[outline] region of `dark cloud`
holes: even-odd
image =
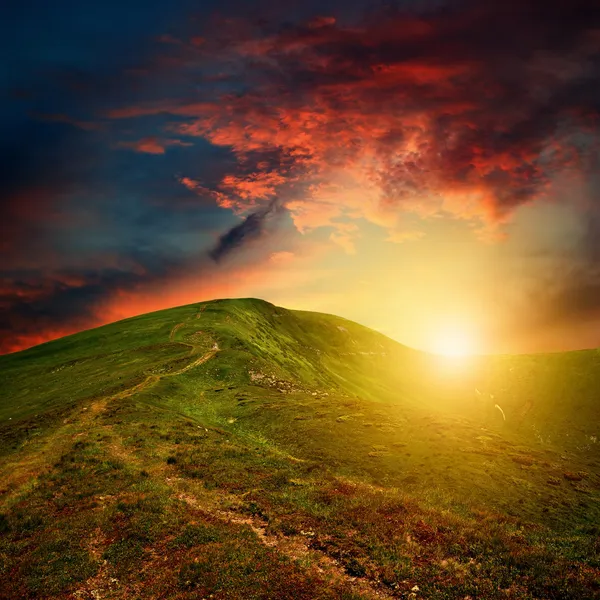
[[[264,235],[267,225],[268,220],[274,216],[280,211],[280,207],[276,199],[271,201],[268,205],[253,212],[246,216],[241,223],[235,226],[230,229],[220,237],[216,245],[209,253],[210,257],[217,263],[224,259],[235,250],[250,242],[258,240]]]
[[[69,329],[87,325],[97,319],[101,303],[120,289],[128,289],[141,280],[140,275],[118,270],[105,269],[97,272],[72,272],[49,274],[42,279],[35,275],[31,280],[23,279],[11,280],[9,289],[0,294],[0,305],[3,309],[0,321],[0,336],[8,347],[15,345],[14,335],[25,336],[34,332],[41,334],[48,328]]]
[[[23,3],[8,7],[0,26],[11,62],[0,84],[9,91],[0,98],[0,249],[2,256],[0,271],[0,352],[17,349],[106,321],[105,306],[123,293],[133,293],[141,287],[172,281],[191,267],[202,270],[212,230],[228,226],[233,219],[222,210],[199,201],[177,182],[175,174],[182,167],[194,175],[206,169],[217,174],[227,163],[227,151],[212,152],[208,143],[195,143],[188,156],[181,155],[187,144],[164,135],[152,136],[137,128],[136,132],[122,131],[97,115],[108,100],[125,99],[153,91],[145,79],[149,66],[156,67],[154,34],[161,34],[170,19],[188,15],[193,2],[157,3],[147,7],[136,0],[128,5],[109,0],[101,5],[85,2],[51,4],[35,0],[25,8]],[[142,151],[140,157],[118,147]],[[165,157],[151,154],[167,149]]]
[[[68,333],[102,323],[107,303],[122,293],[132,293],[149,283],[164,283],[185,271],[188,264],[184,257],[169,258],[146,251],[132,248],[121,256],[114,257],[110,266],[107,256],[100,257],[96,267],[67,268],[43,271],[38,269],[3,270],[0,274],[0,353],[18,349],[32,340],[44,341],[50,337],[49,332]]]
[[[4,138],[0,145],[0,247],[11,263],[18,260],[20,255],[28,253],[41,242],[41,238],[52,224],[59,221],[68,222],[71,216],[62,210],[65,195],[76,190],[86,187],[97,151],[87,138],[88,134],[64,125],[28,122],[19,127],[13,136]]]
[[[529,279],[513,281],[505,281],[503,290],[499,292],[496,300],[500,300],[502,307],[510,309],[508,317],[494,332],[496,338],[503,341],[508,347],[520,342],[528,351],[544,351],[550,349],[545,345],[548,338],[553,340],[551,350],[570,350],[585,347],[598,347],[600,343],[600,334],[597,329],[600,318],[600,269],[582,263],[563,261],[544,268],[539,268]]]
[[[592,270],[572,267],[565,273],[558,273],[554,283],[540,293],[540,302],[536,303],[538,308],[547,307],[546,311],[541,311],[544,321],[540,326],[572,325],[597,321],[600,317],[600,270],[596,269]],[[600,334],[597,339],[600,343]]]

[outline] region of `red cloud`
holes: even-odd
[[[204,137],[217,146],[229,147],[238,157],[244,174],[231,173],[213,190],[220,204],[240,211],[252,209],[256,203],[284,190],[284,201],[300,231],[322,226],[335,227],[334,239],[347,241],[354,235],[344,228],[348,220],[364,218],[387,229],[389,240],[415,239],[420,233],[403,225],[402,214],[411,213],[424,218],[445,214],[475,222],[483,236],[497,235],[517,207],[545,195],[558,171],[580,167],[582,153],[594,147],[581,138],[597,136],[598,94],[592,83],[597,73],[599,20],[590,13],[588,0],[554,3],[551,8],[535,0],[483,5],[475,1],[463,3],[460,10],[443,10],[419,17],[398,12],[374,15],[358,25],[342,25],[333,17],[317,17],[302,25],[285,27],[278,31],[231,20],[221,25],[218,37],[204,35],[202,47],[187,58],[193,63],[205,61],[226,80],[240,85],[246,91],[212,97],[209,82],[197,101],[166,100],[154,105],[113,110],[108,116],[122,118],[161,113],[187,118],[171,125],[172,130],[183,135]],[[270,157],[261,170],[261,155]],[[256,164],[250,175],[246,171],[253,160]]]
[[[235,194],[243,200],[265,199],[275,195],[277,187],[285,182],[285,178],[281,175],[277,173],[263,172],[258,172],[244,176],[226,175],[222,181],[222,186],[230,192]]]
[[[148,137],[136,141],[128,142],[121,142],[117,143],[117,147],[129,149],[142,153],[157,154],[165,154],[166,148],[175,146],[186,147],[192,146],[192,143],[173,139],[160,139],[156,137]]]
[[[182,177],[178,180],[190,190],[202,196],[211,197],[220,207],[232,209],[239,214],[256,208],[260,201],[271,198],[276,195],[278,187],[287,181],[281,174],[274,172],[255,172],[243,176],[229,175],[224,176],[217,189],[209,189],[199,182],[187,177]]]

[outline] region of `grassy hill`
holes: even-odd
[[[50,342],[0,359],[0,598],[207,598],[274,599],[465,598],[574,599],[600,597],[600,446],[597,441],[600,410],[600,353],[591,351],[552,355],[483,357],[455,365],[403,346],[371,330],[336,316],[286,310],[257,299],[211,301],[144,315]]]

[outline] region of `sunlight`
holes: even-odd
[[[458,359],[466,357],[474,353],[474,345],[472,337],[466,331],[452,330],[440,332],[438,337],[434,340],[433,353],[449,358]]]

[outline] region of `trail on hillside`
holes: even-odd
[[[145,390],[147,388],[165,378],[177,376],[183,374],[192,369],[206,362],[215,356],[220,349],[216,341],[211,350],[205,354],[179,370],[163,374],[152,374],[147,376],[145,380],[112,396],[107,397],[108,400],[118,400],[126,398]]]
[[[220,349],[217,341],[215,341],[210,351],[207,352],[181,369],[169,373],[148,375],[144,381],[115,395],[109,396],[107,400],[117,400],[126,398],[144,390],[164,378],[178,376],[206,362],[215,356]],[[188,323],[188,321],[183,321],[174,325],[169,334],[169,341],[174,343],[176,333]],[[193,355],[195,351],[199,349],[200,345],[187,342],[178,342],[190,346],[192,349],[189,355]],[[196,319],[200,318],[207,306],[205,303],[196,315]]]
[[[176,324],[172,329],[170,333],[169,338],[170,341],[174,341],[175,337],[176,334],[179,329],[185,325],[185,321],[180,323]]]
[[[280,537],[269,532],[269,525],[268,521],[258,516],[245,516],[233,510],[223,508],[222,497],[215,495],[213,507],[208,506],[189,493],[179,492],[176,497],[193,508],[204,510],[209,510],[210,514],[227,523],[249,527],[263,545],[294,561],[301,561],[311,566],[307,568],[319,577],[324,577],[332,584],[347,584],[364,598],[370,600],[392,600],[392,596],[374,586],[372,582],[365,578],[355,577],[348,574],[338,562],[324,552],[311,548],[310,541],[315,532],[310,531],[303,532],[299,535]],[[167,482],[172,488],[175,482],[167,478]]]
[[[219,344],[215,341],[211,349],[204,354],[178,370],[162,374],[150,374],[143,381],[116,393],[96,398],[87,406],[75,410],[70,417],[64,419],[61,427],[56,431],[48,432],[43,438],[41,447],[35,443],[28,447],[25,455],[20,455],[17,460],[6,462],[3,466],[3,472],[0,476],[0,483],[4,489],[9,490],[14,493],[20,490],[24,485],[35,485],[36,477],[43,469],[56,462],[63,453],[66,443],[83,435],[90,426],[91,422],[104,412],[111,402],[128,398],[149,388],[165,378],[179,376],[203,364],[215,356],[220,351]],[[169,340],[174,341],[175,333],[187,323],[184,321],[174,326],[169,335]],[[187,344],[192,346],[191,355],[200,347],[195,344]],[[202,310],[195,316],[199,319]]]
[[[68,346],[72,363],[89,361],[86,367],[52,377],[64,356],[51,348],[41,362],[25,365],[40,381],[24,383],[8,401],[37,402],[42,410],[62,403],[61,411],[34,421],[43,425],[15,440],[27,439],[0,469],[0,571],[10,574],[4,584],[14,590],[64,590],[52,596],[92,600],[149,596],[159,598],[258,597],[263,583],[283,584],[286,598],[361,598],[368,600],[452,598],[591,597],[598,588],[598,476],[594,470],[595,430],[590,429],[584,449],[560,452],[545,433],[536,443],[507,429],[483,428],[478,420],[424,406],[420,413],[415,390],[374,367],[381,362],[374,352],[338,352],[344,345],[325,323],[282,322],[280,330],[262,315],[232,312],[215,303],[204,316],[206,305],[188,307],[140,328],[126,323],[109,336]],[[311,375],[318,369],[331,369],[332,394],[313,390]],[[503,398],[500,402],[510,417],[516,406]],[[246,345],[247,354],[237,354],[235,337]],[[298,372],[298,389],[284,378]],[[323,345],[309,341],[310,332],[323,337]],[[218,339],[224,351],[212,364],[199,368],[220,352]],[[101,347],[104,354],[88,355],[88,349]],[[181,380],[160,381],[188,373],[199,369]],[[391,371],[405,368],[400,359]],[[12,597],[35,597],[33,591]]]

